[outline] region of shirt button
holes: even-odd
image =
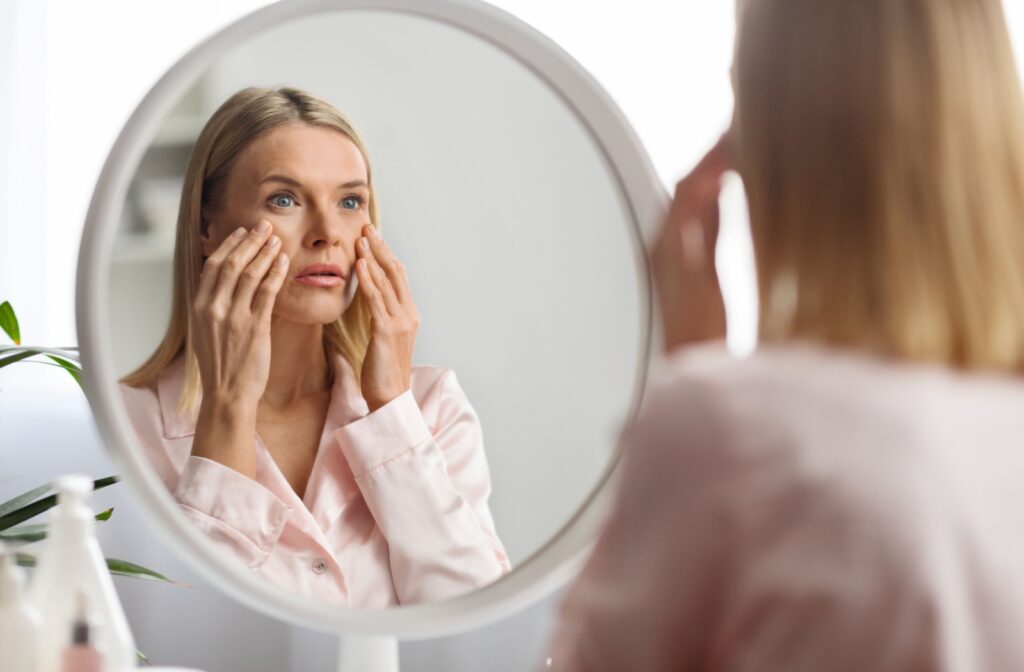
[[[327,564],[322,558],[318,558],[313,561],[312,566],[312,571],[316,574],[322,574],[327,570]]]

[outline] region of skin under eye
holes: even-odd
[[[279,208],[290,208],[295,204],[295,200],[293,196],[287,193],[275,193],[268,200],[269,203]]]
[[[344,209],[355,210],[360,208],[364,205],[365,199],[358,195],[348,195],[342,199],[341,204]]]

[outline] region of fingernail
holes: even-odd
[[[281,253],[276,260],[278,264],[283,266],[284,265],[288,262],[288,258],[286,254],[285,253]]]
[[[231,234],[233,238],[238,239],[242,237],[246,234],[246,230],[244,227],[240,227]]]
[[[360,241],[361,246],[364,251],[369,251],[369,241],[365,238],[361,238]]]
[[[268,243],[270,247],[276,247],[280,242],[280,238],[275,235],[273,235],[269,238]]]
[[[269,231],[271,227],[270,223],[266,220],[262,220],[257,226],[257,230],[261,233],[265,233]]]
[[[371,235],[379,239],[382,237],[378,228],[374,226],[369,227],[371,231]]]

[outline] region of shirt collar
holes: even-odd
[[[157,392],[162,418],[164,438],[173,439],[194,435],[197,419],[195,414],[179,413],[177,409],[178,400],[184,387],[185,371],[185,357],[181,354],[159,374],[157,381]],[[334,372],[334,379],[327,416],[327,424],[332,427],[340,427],[368,414],[369,410],[355,379],[354,371],[346,359],[339,353],[332,353],[330,357]]]

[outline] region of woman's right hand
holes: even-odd
[[[263,220],[249,231],[241,227],[226,238],[206,261],[200,276],[199,287],[192,306],[192,339],[202,378],[203,405],[249,409],[254,413],[268,381],[271,354],[270,325],[274,302],[286,276],[288,265],[287,255],[280,252],[280,239],[273,235],[270,222]]]

